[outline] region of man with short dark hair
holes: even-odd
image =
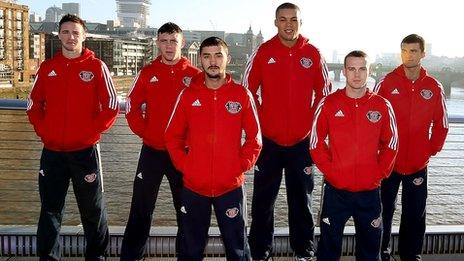
[[[352,51],[345,58],[343,73],[346,78],[346,87],[322,99],[316,109],[310,139],[310,152],[314,161],[324,176],[324,185],[320,227],[321,233],[318,245],[317,261],[334,261],[340,259],[344,227],[349,218],[353,216],[356,232],[356,260],[380,260],[380,249],[382,230],[380,191],[379,187],[381,180],[389,175],[397,152],[398,140],[394,113],[388,101],[368,90],[366,84],[369,71],[369,66],[366,53],[360,51]]]
[[[86,37],[85,24],[79,17],[67,14],[59,21],[59,37],[63,49],[51,59],[45,61],[41,64],[28,101],[27,114],[38,136],[42,139],[44,146],[41,157],[38,179],[41,204],[41,209],[37,232],[37,250],[41,260],[60,260],[61,251],[59,234],[64,212],[66,194],[71,180],[80,212],[86,242],[85,260],[104,260],[109,240],[106,209],[103,194],[103,184],[100,155],[98,143],[102,132],[111,127],[115,120],[118,110],[118,101],[109,70],[103,62],[95,57],[93,52],[83,47],[83,43]]]
[[[321,99],[330,93],[331,86],[326,65],[317,48],[310,44],[308,40],[300,34],[300,27],[302,23],[300,9],[293,3],[282,3],[276,10],[275,25],[277,29],[277,35],[260,46],[252,56],[247,65],[244,76],[243,83],[253,93],[257,104],[260,121],[263,131],[263,150],[255,168],[253,199],[252,204],[252,221],[250,231],[250,246],[253,259],[260,260],[265,260],[269,258],[272,251],[274,231],[274,207],[284,171],[288,208],[288,216],[290,239],[290,244],[296,255],[296,260],[306,260],[314,256],[314,224],[311,208],[314,181],[312,169],[313,163],[310,156],[307,152],[308,144],[308,137],[311,127],[314,108]]]
[[[185,58],[181,56],[181,50],[185,43],[181,28],[172,22],[167,22],[158,29],[156,43],[160,53],[158,57],[139,72],[129,93],[126,104],[126,118],[132,131],[142,139],[143,143],[136,172],[134,176],[133,194],[130,212],[124,235],[121,251],[121,259],[130,261],[142,258],[152,222],[152,218],[160,185],[165,174],[167,178],[171,189],[178,227],[176,242],[177,248],[180,236],[181,228],[179,221],[180,207],[180,193],[182,186],[182,175],[174,167],[167,151],[164,139],[164,133],[177,97],[182,90],[190,85],[191,79],[201,71],[195,67]]]
[[[382,246],[382,261],[390,260],[390,241],[392,221],[400,183],[402,184],[402,211],[400,224],[398,248],[401,260],[421,260],[422,247],[426,226],[427,172],[427,165],[431,156],[436,155],[443,147],[448,131],[448,124],[444,93],[442,85],[421,66],[421,61],[425,56],[425,42],[423,38],[415,33],[405,37],[401,43],[401,52],[402,64],[378,82],[374,90],[376,92],[390,101],[397,117],[400,144],[396,162],[390,177],[382,181],[381,192],[383,210],[384,232]]]
[[[186,89],[180,94],[167,128],[165,135],[166,145],[176,168],[183,173],[184,186],[181,196],[181,222],[183,232],[181,236],[179,260],[193,261],[202,260],[208,237],[208,231],[211,219],[211,210],[213,205],[224,245],[227,260],[239,261],[250,259],[246,228],[246,202],[244,202],[244,172],[252,168],[261,149],[261,134],[257,114],[251,93],[242,86],[233,82],[230,75],[226,74],[226,66],[230,60],[226,43],[221,38],[209,37],[202,42],[200,48],[200,60],[204,72]],[[242,145],[242,129],[246,135]]]

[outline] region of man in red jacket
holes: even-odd
[[[320,225],[321,233],[318,245],[317,260],[324,261],[340,260],[344,226],[351,216],[354,220],[356,232],[356,260],[379,260],[382,230],[380,191],[379,187],[381,180],[390,174],[397,151],[398,141],[395,117],[390,103],[383,98],[373,93],[366,88],[366,82],[369,71],[369,65],[367,61],[367,55],[361,51],[352,51],[345,58],[343,72],[346,78],[346,87],[322,99],[316,109],[310,139],[310,152],[317,166],[324,175],[325,182]],[[328,143],[324,140],[328,137]]]
[[[192,77],[201,71],[191,65],[187,59],[181,56],[181,50],[185,43],[181,28],[176,24],[169,22],[158,28],[156,43],[161,54],[153,61],[142,69],[135,79],[133,86],[129,93],[126,104],[126,117],[129,126],[133,132],[143,139],[138,165],[134,178],[133,194],[130,212],[123,239],[121,253],[121,260],[137,260],[142,258],[152,222],[152,218],[159,189],[163,176],[167,176],[170,186],[178,224],[178,236],[175,241],[177,246],[181,228],[179,221],[180,209],[180,193],[182,186],[182,176],[174,167],[165,146],[164,133],[177,97],[182,90],[190,85]]]
[[[309,134],[315,105],[325,96],[330,93],[331,85],[329,81],[326,65],[317,48],[310,44],[308,40],[299,34],[301,23],[300,9],[292,3],[283,3],[276,10],[275,25],[278,31],[277,35],[270,40],[262,44],[252,56],[247,65],[244,76],[243,83],[254,95],[263,132],[263,151],[255,167],[254,186],[252,208],[252,220],[250,232],[250,245],[253,258],[257,260],[268,259],[272,251],[274,228],[274,207],[280,186],[283,170],[285,170],[285,180],[289,215],[290,244],[298,259],[311,258],[314,254],[314,224],[311,209],[312,194],[314,183],[312,172],[313,163],[307,151]]]
[[[403,39],[401,43],[401,56],[403,64],[380,80],[374,90],[391,102],[397,117],[400,145],[396,162],[390,177],[382,182],[381,191],[383,210],[384,230],[382,246],[382,260],[390,260],[390,252],[389,248],[393,215],[400,183],[402,184],[402,210],[399,234],[399,253],[402,260],[421,260],[422,247],[426,224],[427,172],[427,165],[431,156],[436,155],[443,147],[448,131],[448,124],[444,93],[442,86],[438,81],[428,74],[421,64],[421,59],[425,57],[425,43],[423,38],[415,34],[411,34]]]
[[[64,212],[65,199],[69,185],[69,181],[72,180],[73,188],[80,211],[86,242],[86,260],[104,260],[109,238],[106,209],[103,196],[103,184],[98,143],[101,133],[111,127],[118,112],[118,101],[109,71],[105,64],[94,56],[94,52],[82,47],[85,36],[85,24],[79,17],[67,14],[59,22],[59,36],[62,46],[62,51],[41,64],[28,101],[27,114],[37,134],[42,140],[44,144],[40,162],[39,185],[41,208],[37,234],[37,250],[41,260],[60,260],[60,241],[59,234]]]
[[[261,149],[261,134],[254,102],[251,93],[242,86],[233,82],[230,76],[225,71],[230,58],[227,45],[221,38],[209,37],[202,42],[200,48],[200,59],[204,72],[187,88],[180,94],[165,134],[166,145],[176,168],[183,173],[184,186],[181,196],[181,220],[183,232],[181,242],[179,259],[191,261],[202,260],[204,250],[207,242],[211,216],[211,207],[213,205],[224,244],[227,260],[249,260],[250,256],[246,232],[246,202],[244,202],[244,173],[253,166]],[[242,129],[246,135],[242,145]]]

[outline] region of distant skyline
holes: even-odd
[[[464,34],[460,28],[462,24],[462,9],[459,1],[451,0],[434,1],[410,0],[405,1],[399,0],[382,1],[364,0],[330,0],[322,1],[298,0],[293,2],[301,8],[303,21],[302,34],[310,39],[313,44],[320,49],[327,60],[331,60],[335,49],[340,56],[354,49],[365,50],[373,58],[380,53],[398,53],[401,39],[412,32],[422,35],[427,43],[431,43],[433,55],[453,57],[464,57]],[[256,35],[261,30],[265,40],[274,36],[276,32],[274,25],[274,13],[277,6],[286,1],[266,0],[235,0],[231,1],[185,0],[152,0],[148,25],[156,28],[168,21],[176,22],[184,30],[218,30],[230,33],[245,33],[250,25]],[[17,3],[29,6],[29,11],[34,12],[44,18],[46,9],[54,5],[61,8],[61,3],[76,2],[81,4],[81,17],[87,21],[104,23],[108,20],[113,20],[117,18],[115,0],[85,0],[69,1],[53,0],[49,1],[37,0],[18,0]]]

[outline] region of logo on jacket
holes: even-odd
[[[96,179],[96,174],[94,173],[90,174],[89,174],[84,177],[84,180],[89,183],[91,183],[95,181]]]
[[[39,172],[39,173],[41,176],[45,176],[44,170],[42,168]]]
[[[79,74],[80,77],[82,81],[86,82],[90,82],[94,77],[94,74],[92,72],[88,71],[81,71]]]
[[[185,214],[187,213],[185,206],[182,206],[180,209],[181,212]]]
[[[57,76],[56,72],[53,70],[47,75],[50,77],[52,77]]]
[[[153,76],[150,80],[149,82],[151,83],[158,82],[158,78],[155,76]]]
[[[310,167],[305,167],[304,170],[303,170],[306,175],[311,175],[312,173],[312,167],[308,166]]]
[[[337,113],[335,115],[335,117],[345,117],[344,112],[343,114],[342,110],[341,110],[337,111]]]
[[[311,67],[313,63],[311,60],[311,59],[304,57],[300,59],[300,63],[302,66],[302,67],[306,68],[306,69]]]
[[[233,208],[227,209],[225,213],[227,217],[231,218],[235,218],[238,214],[239,213],[239,209],[235,207]]]
[[[182,79],[183,84],[187,87],[190,85],[192,77],[187,77],[187,76]]]
[[[228,112],[232,114],[236,114],[241,111],[242,106],[241,105],[239,102],[236,102],[228,101],[225,106]]]
[[[138,177],[136,178],[143,179],[143,176],[141,171],[140,174],[139,172],[136,176]]]
[[[433,92],[432,91],[427,89],[422,89],[420,93],[423,98],[427,100],[431,99],[433,95]]]
[[[272,57],[268,60],[268,64],[272,64],[276,63],[275,59]]]
[[[199,100],[200,99],[196,99],[192,104],[193,107],[198,107],[202,106]]]
[[[371,222],[371,226],[375,228],[379,228],[382,222],[382,219],[383,218],[379,217],[375,219]]]
[[[421,177],[417,178],[416,177],[413,181],[413,184],[417,186],[420,186],[424,181],[425,180]]]
[[[396,87],[391,93],[391,94],[396,95],[400,94],[399,93],[398,89]]]
[[[326,225],[330,225],[330,221],[328,217],[326,217],[322,219],[323,223],[328,224]]]
[[[369,121],[373,122],[371,123],[376,123],[380,120],[382,116],[380,112],[376,111],[368,111],[366,115]]]

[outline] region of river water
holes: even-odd
[[[32,225],[37,223],[40,207],[37,184],[39,160],[42,145],[31,128],[24,111],[0,110],[0,225],[13,224]],[[457,224],[464,225],[464,182],[462,178],[464,171],[464,124],[452,123],[444,151],[430,161],[428,212],[427,224]],[[105,189],[110,225],[125,225],[127,220],[132,192],[132,186],[141,143],[137,136],[133,135],[127,125],[123,115],[120,115],[114,126],[103,136],[101,144]],[[160,190],[154,216],[153,226],[175,226],[175,217],[169,187],[165,179]],[[458,88],[453,88],[451,98],[447,102],[450,115],[464,115],[464,89]],[[79,215],[71,188],[68,193],[66,213],[63,224],[68,225],[80,225]],[[285,189],[282,185],[276,206],[276,226],[288,227],[287,218]],[[315,218],[319,209],[321,185],[321,174],[316,171],[315,176],[316,183],[313,201]],[[253,174],[248,172],[246,184],[249,210],[251,201]],[[394,223],[398,224],[400,211],[396,212]],[[336,83],[336,87],[342,87],[344,83]]]

